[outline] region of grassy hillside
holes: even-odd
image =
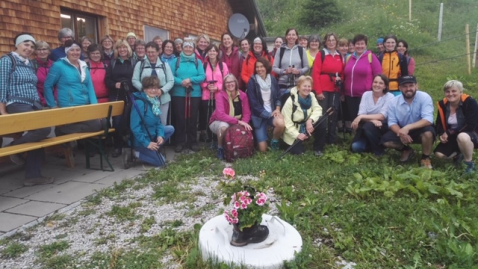
[[[465,24],[470,24],[470,39],[472,51],[475,40],[476,27],[478,22],[478,0],[413,0],[412,21],[409,21],[409,6],[407,0],[390,1],[384,0],[338,0],[337,3],[342,13],[342,22],[330,25],[325,28],[311,28],[298,23],[304,0],[257,0],[265,25],[270,36],[283,36],[287,27],[296,27],[300,34],[318,33],[322,36],[328,32],[335,32],[341,37],[350,38],[359,33],[365,34],[370,38],[369,49],[374,49],[376,37],[392,33],[405,40],[409,43],[411,55],[415,58],[417,66],[416,76],[419,80],[420,88],[431,93],[435,100],[442,97],[441,87],[448,78],[460,78],[471,93],[478,93],[478,68],[473,70],[472,76],[467,74],[466,55],[445,60],[443,59],[466,54],[466,45]],[[442,42],[437,42],[438,22],[440,2],[444,2],[444,8]],[[320,16],[319,10],[316,16]]]

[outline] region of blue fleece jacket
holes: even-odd
[[[159,117],[154,115],[152,109],[152,105],[148,100],[147,95],[143,92],[134,92],[135,99],[140,115],[134,106],[133,106],[131,110],[130,121],[130,127],[134,138],[133,142],[135,147],[142,147],[147,148],[151,141],[146,130],[148,130],[151,135],[153,140],[156,141],[158,137],[164,137],[164,128]],[[143,124],[141,120],[142,115],[144,122]]]
[[[182,97],[186,97],[186,89],[181,84],[183,80],[189,78],[192,84],[192,88],[191,97],[201,97],[202,92],[201,88],[201,84],[205,79],[205,74],[202,62],[198,58],[197,63],[197,67],[195,61],[195,54],[187,56],[182,52],[179,58],[174,59],[171,63],[171,66],[174,78],[174,86],[172,96]],[[176,61],[180,61],[179,67],[176,70]]]
[[[90,75],[86,63],[83,61],[79,60],[81,73],[76,67],[70,63],[66,57],[60,59],[52,65],[44,84],[44,92],[45,98],[49,107],[68,107],[92,104],[96,104],[97,100]],[[57,89],[57,104],[53,94],[53,89],[56,85]]]

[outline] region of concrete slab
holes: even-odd
[[[8,174],[2,175],[0,178],[1,178],[0,183],[0,194],[6,193],[23,187],[24,176],[24,172],[20,171],[19,171]]]
[[[39,192],[53,187],[55,185],[53,184],[48,184],[44,185],[41,185],[26,187],[19,188],[10,192],[9,192],[2,194],[3,196],[20,198],[24,198]]]
[[[31,200],[57,203],[61,203],[66,205],[80,200],[94,193],[94,190],[99,190],[105,187],[99,184],[94,184],[78,182],[66,182],[66,183],[59,185],[54,186],[54,187],[40,192],[27,197]]]
[[[14,214],[6,213],[0,213],[0,232],[7,232],[14,229],[19,227],[27,223],[37,219],[36,217],[26,216]]]
[[[113,186],[114,182],[115,182],[119,183],[125,179],[131,179],[136,177],[143,173],[144,173],[144,171],[142,172],[137,170],[131,169],[127,169],[129,170],[118,170],[118,173],[115,173],[98,180],[94,183],[101,184],[102,184],[106,186]]]
[[[116,167],[114,172],[107,171],[103,171],[99,170],[100,171],[90,170],[82,174],[82,175],[71,177],[69,177],[71,181],[75,181],[89,183],[95,182],[99,180],[108,176],[115,175],[119,174],[119,170]]]
[[[6,197],[0,196],[0,211],[3,211],[25,203],[29,201],[28,200],[20,199],[16,198]]]
[[[18,214],[23,215],[38,217],[42,217],[46,215],[54,212],[59,209],[64,207],[66,205],[62,204],[50,203],[34,201],[29,201],[31,202],[28,202],[7,210],[5,212]]]

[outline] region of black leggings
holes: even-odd
[[[190,102],[189,107],[190,111],[188,119],[186,119],[186,97],[173,96],[171,101],[173,109],[173,116],[175,120],[174,125],[176,135],[175,140],[176,144],[180,145],[189,144],[187,145],[197,144],[197,129],[199,106],[201,101],[201,97],[190,97]]]

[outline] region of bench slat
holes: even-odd
[[[112,116],[122,115],[124,106],[124,101],[115,101],[117,102],[112,102],[97,104],[72,107],[52,109],[14,114],[0,115],[0,135],[10,134],[43,128],[73,123],[95,119],[105,118],[108,114],[108,110],[110,105],[112,106]]]
[[[48,138],[41,141],[40,142],[28,143],[6,147],[4,148],[0,148],[0,157],[7,156],[37,149],[44,148],[73,141],[97,136],[101,136],[104,134],[104,130],[96,132],[82,133],[77,133],[65,135],[57,137]],[[112,127],[108,132],[113,132],[116,130]]]

